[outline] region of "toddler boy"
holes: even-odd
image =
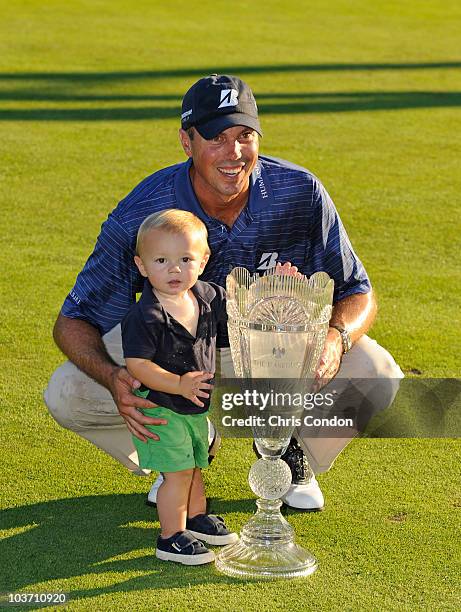
[[[122,322],[122,340],[127,369],[142,385],[138,392],[158,406],[142,411],[148,416],[166,419],[167,425],[147,427],[158,435],[159,440],[133,438],[138,453],[140,467],[153,469],[163,473],[164,481],[157,493],[157,508],[162,532],[157,541],[156,556],[160,559],[195,565],[214,561],[214,553],[206,548],[202,541],[213,545],[223,545],[236,541],[239,537],[227,529],[222,518],[206,513],[206,501],[201,469],[208,466],[208,434],[207,417],[212,386],[210,382],[215,371],[216,346],[225,345],[227,337],[225,291],[217,285],[197,280],[210,256],[205,225],[191,212],[169,209],[151,215],[144,220],[138,231],[135,263],[146,280],[141,298],[130,310]]]

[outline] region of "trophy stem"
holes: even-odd
[[[241,539],[248,545],[264,543],[268,546],[276,544],[289,544],[294,538],[294,530],[282,515],[280,511],[282,504],[281,500],[270,500],[259,498],[255,501],[258,509],[254,516],[246,523],[241,532]]]
[[[239,541],[224,548],[216,557],[216,566],[219,571],[234,577],[268,579],[305,577],[313,573],[317,568],[317,563],[314,557],[310,552],[295,544],[294,530],[280,512],[282,503],[280,499],[257,498],[256,503],[258,510],[242,528]],[[267,460],[260,460],[252,467],[259,466],[267,467]]]

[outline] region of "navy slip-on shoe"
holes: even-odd
[[[178,562],[187,565],[199,565],[209,563],[214,561],[215,557],[214,553],[206,548],[201,541],[192,535],[189,531],[185,530],[176,533],[169,538],[162,538],[160,535],[157,540],[156,557],[161,560]]]
[[[228,530],[222,517],[211,514],[201,514],[192,518],[188,518],[186,524],[187,530],[198,539],[212,545],[225,545],[233,543],[238,540],[238,535],[235,533]]]

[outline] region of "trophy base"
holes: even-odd
[[[279,509],[281,505],[280,500],[270,500],[257,499],[258,511],[242,529],[240,541],[225,547],[217,556],[215,561],[217,569],[223,573],[232,577],[262,579],[287,579],[310,576],[318,567],[315,558],[310,552],[295,544],[293,529],[281,515]]]
[[[241,541],[235,544],[230,545],[218,555],[215,562],[218,570],[225,574],[233,577],[263,579],[269,580],[274,579],[289,579],[309,576],[318,568],[317,563],[312,554],[295,544],[283,547],[258,545],[247,545]]]

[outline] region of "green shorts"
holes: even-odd
[[[150,417],[164,418],[169,422],[165,425],[146,425],[147,429],[159,436],[159,440],[148,439],[144,443],[133,435],[133,440],[138,454],[139,464],[141,468],[153,469],[162,472],[175,472],[190,469],[197,467],[202,468],[208,467],[208,429],[207,416],[208,412],[199,414],[185,415],[177,413],[165,407],[142,409],[143,414]]]

